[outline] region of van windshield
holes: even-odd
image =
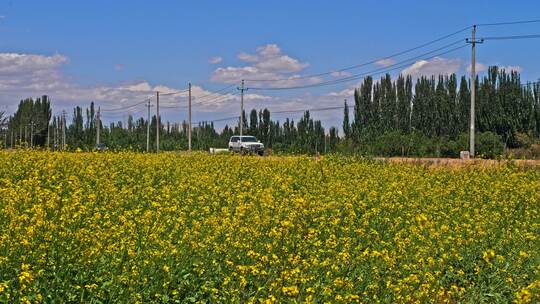
[[[243,142],[257,142],[257,139],[255,137],[251,136],[245,136],[247,137],[242,137],[241,140]]]

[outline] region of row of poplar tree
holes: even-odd
[[[373,155],[436,156],[457,156],[460,150],[467,150],[470,113],[471,84],[465,76],[458,79],[455,74],[447,76],[413,78],[400,75],[395,81],[388,74],[377,80],[367,76],[354,94],[354,105],[344,104],[343,135],[339,137],[337,128],[331,127],[326,131],[319,120],[314,119],[308,110],[297,122],[286,118],[283,122],[271,119],[271,112],[267,109],[244,113],[244,133],[256,136],[268,147],[278,151],[298,153],[353,152]],[[26,146],[90,150],[95,148],[97,125],[100,124],[101,141],[110,149],[146,151],[147,145],[147,128],[150,123],[150,149],[155,151],[156,125],[156,115],[149,120],[129,116],[126,124],[120,121],[104,125],[97,119],[96,110],[93,103],[85,110],[80,107],[73,108],[72,120],[66,122],[65,115],[52,115],[50,99],[46,96],[35,99],[27,99],[20,102],[17,112],[9,118],[4,136],[5,147]],[[507,72],[491,66],[486,74],[476,80],[476,110],[477,152],[492,157],[502,153],[505,148],[517,148],[537,139],[540,134],[540,84],[522,85],[518,72]],[[212,122],[194,125],[192,143],[194,149],[205,150],[211,147],[225,147],[231,135],[239,134],[238,123],[217,131]],[[187,150],[187,123],[161,122],[160,127],[160,150]]]
[[[367,76],[355,91],[351,120],[347,103],[345,104],[343,125],[344,137],[351,142],[350,146],[361,151],[367,151],[373,154],[396,155],[416,155],[457,156],[460,150],[468,150],[467,141],[470,123],[471,84],[464,75],[458,83],[457,75],[453,74],[448,76],[430,77],[421,77],[415,81],[409,76],[405,77],[400,75],[396,80],[392,80],[389,74],[376,81]],[[476,129],[478,136],[479,152],[491,156],[502,153],[505,148],[520,148],[538,139],[540,132],[540,83],[523,84],[518,73],[514,71],[507,72],[496,67],[490,67],[485,76],[475,80],[476,92]]]
[[[5,146],[9,148],[20,147],[48,147],[55,150],[67,149],[72,150],[78,149],[91,150],[96,148],[96,136],[98,123],[100,127],[100,142],[113,150],[126,150],[145,151],[148,146],[151,151],[156,151],[157,120],[155,114],[149,121],[141,117],[137,119],[130,115],[125,123],[120,121],[104,125],[102,121],[98,120],[96,108],[93,102],[84,110],[78,106],[73,109],[71,122],[67,120],[64,114],[52,115],[50,100],[47,96],[35,99],[28,98],[20,102],[17,112],[9,118],[5,132]],[[297,122],[287,119],[282,123],[270,120],[270,111],[266,109],[259,111],[253,109],[248,116],[244,112],[243,129],[247,134],[256,136],[268,147],[282,151],[298,153],[309,153],[334,151],[338,143],[338,130],[332,126],[327,135],[320,121],[312,118],[308,111]],[[198,150],[206,150],[211,147],[226,147],[230,137],[239,133],[238,126],[231,127],[227,125],[218,133],[212,122],[202,122],[192,128],[192,148]],[[188,146],[188,125],[185,121],[181,123],[160,122],[160,150],[185,150]]]

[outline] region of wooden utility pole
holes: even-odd
[[[159,104],[159,91],[157,91],[156,94],[156,110],[157,108],[156,115],[156,152],[159,152],[159,139],[160,123]]]
[[[189,93],[188,98],[188,151],[192,152],[191,151],[192,147],[192,107],[191,109],[192,101],[192,94],[191,83],[189,83],[188,86]]]

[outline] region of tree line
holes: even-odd
[[[366,77],[354,93],[354,104],[350,107],[345,101],[342,126],[342,136],[333,125],[326,131],[320,120],[313,119],[312,113],[306,111],[298,121],[287,118],[283,121],[273,120],[268,109],[250,111],[242,114],[245,133],[256,136],[268,147],[276,151],[295,153],[324,153],[337,152],[392,156],[459,156],[459,151],[468,149],[468,136],[470,113],[471,84],[465,75],[458,80],[456,74],[434,77],[421,77],[416,80],[409,76],[400,75],[394,80],[388,74],[378,79]],[[147,147],[147,129],[149,125],[150,150],[155,151],[157,117],[153,115],[150,120],[128,116],[127,122],[117,121],[106,125],[98,118],[94,103],[84,110],[78,106],[73,109],[72,119],[67,122],[64,115],[52,115],[50,99],[46,96],[35,99],[30,98],[21,101],[16,112],[7,119],[4,130],[4,143],[6,147],[48,147],[52,149],[91,150],[96,147],[96,133],[99,125],[101,142],[110,149],[144,151]],[[491,66],[485,75],[476,79],[476,114],[477,152],[487,157],[494,157],[503,153],[506,148],[517,148],[527,146],[540,136],[540,84],[522,85],[519,73],[512,71],[508,72]],[[225,147],[230,137],[239,133],[238,122],[218,130],[211,121],[193,125],[192,148],[198,150],[206,150],[211,147]],[[181,123],[160,122],[160,150],[187,150],[188,125],[185,121]]]
[[[78,106],[73,109],[72,120],[68,122],[64,114],[51,115],[51,107],[49,98],[45,96],[35,99],[29,98],[20,102],[17,112],[8,118],[5,145],[9,147],[47,147],[57,150],[65,149],[70,150],[92,150],[96,148],[96,136],[98,124],[100,128],[100,142],[104,143],[109,149],[118,150],[146,151],[148,139],[151,151],[156,151],[157,118],[154,114],[149,121],[141,117],[136,119],[130,114],[125,122],[119,121],[104,125],[101,119],[98,119],[96,108],[93,102],[84,110]],[[266,109],[259,111],[252,109],[248,119],[244,111],[243,128],[247,134],[256,136],[268,147],[283,151],[298,153],[310,153],[330,151],[338,144],[338,130],[332,126],[327,135],[320,120],[314,120],[308,110],[297,122],[288,118],[282,123],[270,119],[270,111]],[[212,122],[202,122],[192,128],[192,148],[198,150],[207,150],[211,147],[226,147],[230,136],[239,133],[239,126],[226,126],[218,132]],[[174,123],[168,122],[160,122],[160,151],[186,150],[188,146],[188,122]]]
[[[471,85],[466,77],[462,76],[459,83],[455,74],[435,77],[421,77],[414,82],[410,76],[399,76],[395,81],[387,74],[376,82],[370,77],[366,77],[354,93],[353,121],[349,123],[349,107],[345,103],[343,127],[345,137],[352,149],[386,155],[412,155],[457,156],[460,150],[467,150],[470,119]],[[537,139],[540,134],[540,84],[522,85],[519,72],[502,70],[497,67],[490,67],[484,77],[475,79],[476,95],[476,127],[479,152],[493,156],[501,153],[506,148],[520,148]]]

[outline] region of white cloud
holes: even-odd
[[[239,59],[246,62],[256,62],[258,59],[259,58],[255,55],[253,55],[242,52],[238,55],[238,59]]]
[[[364,80],[360,79],[357,83],[350,85],[342,90],[338,91],[334,91],[326,94],[326,96],[333,98],[346,99],[347,99],[350,106],[351,102],[351,99],[352,101],[354,97],[354,93],[355,89],[360,87]],[[374,81],[377,82],[377,80]]]
[[[263,82],[265,86],[271,86],[275,87],[317,83],[323,81],[318,77],[303,77],[298,74],[292,74],[302,72],[310,64],[302,62],[283,53],[281,49],[275,44],[268,44],[257,48],[255,54],[242,52],[238,55],[238,59],[248,64],[245,66],[233,66],[218,68],[211,74],[211,80],[215,82],[230,83],[238,83],[241,79],[262,80],[280,80],[276,81]],[[255,85],[263,83],[256,81],[251,81],[251,85]]]
[[[70,80],[69,76],[64,75],[62,69],[70,60],[63,55],[4,54],[0,53],[0,106],[9,105],[8,113],[15,111],[19,100],[28,97],[35,97],[45,94],[51,96],[54,114],[65,108],[69,114],[76,105],[86,107],[93,100],[102,110],[119,108],[144,101],[150,97],[155,103],[155,90],[162,92],[160,103],[163,107],[160,111],[165,121],[181,121],[187,119],[187,110],[182,107],[187,105],[187,93],[184,89],[157,84],[142,80],[114,84],[92,85],[82,86]],[[277,46],[258,48],[256,53],[257,61],[243,67],[232,67],[222,68],[225,72],[234,74],[277,79],[285,78],[270,85],[279,86],[299,85],[309,83],[315,83],[323,81],[317,77],[304,78],[296,73],[283,73],[280,69],[287,71],[296,70],[295,64],[307,65],[282,53]],[[216,93],[195,84],[192,88],[193,104],[193,121],[211,120],[237,115],[239,108],[240,98],[235,87]],[[269,108],[272,112],[287,110],[308,109],[343,104],[343,96],[314,95],[304,93],[297,97],[284,96],[269,96],[251,89],[244,97],[245,110]],[[139,117],[146,117],[146,108],[142,104],[123,111],[102,112],[103,119],[108,122],[127,118],[129,114]],[[326,126],[334,125],[339,127],[342,114],[341,110],[311,113],[317,119],[322,119]],[[285,64],[268,70],[264,64],[257,66],[262,62],[268,62],[269,58]],[[287,117],[294,118],[296,122],[302,113],[273,115],[273,119],[283,120]],[[226,121],[219,124],[234,124],[234,122]],[[153,116],[156,108],[152,107],[151,112]],[[349,93],[343,92],[344,97]]]
[[[266,44],[268,45],[262,46],[257,48],[257,53],[261,56],[266,58],[275,57],[281,55],[281,49],[275,44]]]
[[[402,74],[412,76],[413,78],[417,78],[423,76],[443,75],[447,75],[455,73],[459,70],[462,65],[462,61],[459,59],[453,59],[438,57],[436,57],[430,60],[420,60],[416,62],[402,71]]]
[[[210,58],[209,58],[208,62],[212,64],[217,64],[222,62],[223,58],[219,56],[214,56]]]
[[[67,61],[67,58],[61,55],[46,56],[38,55],[34,55],[11,53],[0,53],[0,74],[3,75],[10,74],[8,75],[24,74],[31,72],[51,70],[58,67]]]
[[[354,96],[354,92],[355,88],[354,87],[350,87],[342,90],[341,91],[333,92],[328,93],[327,96],[334,97],[345,98],[349,98]]]
[[[508,66],[492,64],[498,66],[500,70],[504,69],[507,72],[514,71],[520,73],[524,70],[521,66],[513,65],[506,65]],[[488,66],[490,66],[490,65],[478,62],[476,64],[476,72],[478,73],[483,72],[488,70]],[[467,72],[470,73],[471,71],[471,65],[470,63],[467,67]]]
[[[487,70],[488,68],[489,67],[485,64],[478,62],[476,62],[476,73],[479,73]],[[467,73],[471,73],[472,66],[473,65],[469,63],[467,66],[467,70],[466,68]]]
[[[282,54],[281,49],[275,44],[269,44],[264,46],[258,47],[256,51],[256,55],[243,54],[242,56],[245,61],[251,62],[255,62],[256,67],[263,71],[271,71],[284,73],[293,72],[298,72],[302,70],[308,66],[308,64],[299,62],[298,60],[290,57],[290,56]]]
[[[331,76],[334,77],[347,77],[353,75],[350,72],[346,71],[335,71],[331,73]]]
[[[382,59],[377,61],[376,64],[385,67],[387,67],[391,65],[395,64],[395,60],[391,58],[386,58],[388,59]]]
[[[119,87],[121,89],[134,92],[148,92],[152,91],[152,89],[151,85],[147,82],[136,82],[138,83],[129,84]]]
[[[68,61],[66,57],[59,55],[47,56],[26,54],[6,53],[0,53],[0,91],[6,95],[11,92],[16,91],[46,91],[52,88],[62,88],[64,85],[63,75],[59,71],[60,66]],[[2,96],[5,98],[8,96]]]
[[[266,96],[258,94],[245,94],[244,97],[244,101],[269,101],[275,99],[269,96]]]
[[[520,73],[524,70],[523,69],[521,66],[515,66],[509,65],[507,66],[501,66],[500,69],[503,69],[507,72],[514,71]]]
[[[0,105],[8,106],[8,112],[15,111],[18,101],[24,98],[44,95],[49,95],[52,99],[55,112],[61,109],[69,110],[76,105],[87,106],[92,100],[103,109],[114,109],[140,102],[150,98],[155,98],[155,92],[159,90],[162,94],[160,100],[164,108],[161,113],[167,118],[168,113],[174,113],[170,118],[175,121],[180,120],[178,112],[186,112],[177,108],[166,108],[172,106],[186,105],[188,93],[182,88],[175,88],[163,85],[153,85],[143,80],[117,84],[90,86],[81,86],[70,81],[61,71],[62,66],[68,62],[68,58],[61,55],[48,56],[44,55],[0,53]],[[192,94],[194,102],[198,102],[196,97],[213,94],[211,97],[203,99],[196,107],[196,111],[216,114],[216,112],[231,106],[237,107],[239,103],[239,96],[234,94],[233,88],[220,94],[215,94],[199,86],[192,86]],[[125,111],[115,112],[103,111],[104,118],[130,114],[143,115],[145,109],[143,105],[136,107],[132,107]],[[258,94],[245,94],[245,102],[256,102],[271,101],[271,97]]]

